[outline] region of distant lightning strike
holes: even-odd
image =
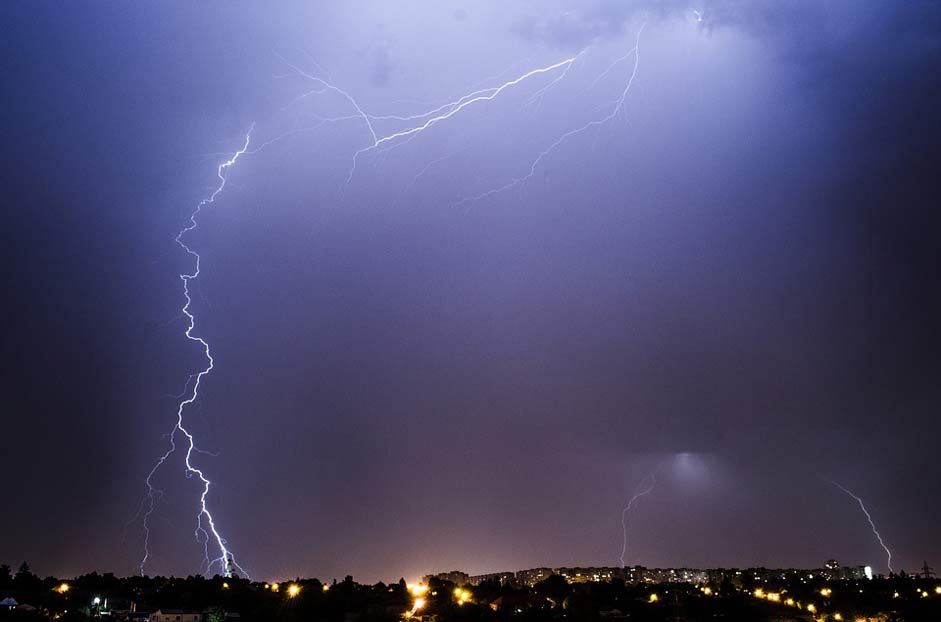
[[[892,567],[892,553],[885,543],[874,522],[870,513],[861,498],[840,484],[832,480],[826,479],[827,482],[838,488],[857,502],[861,510],[865,516],[878,542],[885,552],[887,556],[887,567],[890,573],[894,571]]]
[[[178,405],[175,424],[169,435],[170,447],[157,461],[145,479],[148,490],[146,497],[147,508],[143,515],[144,553],[139,565],[139,572],[143,577],[150,554],[150,537],[149,520],[154,511],[156,499],[164,493],[153,486],[153,478],[159,469],[177,449],[176,436],[180,432],[186,439],[186,449],[184,461],[187,477],[197,476],[202,484],[202,489],[194,534],[197,540],[204,544],[206,569],[208,573],[217,563],[226,575],[231,565],[243,573],[247,574],[237,563],[217,527],[213,516],[208,507],[207,500],[211,483],[202,470],[193,463],[193,452],[200,453],[193,436],[184,425],[184,409],[197,400],[202,379],[214,369],[214,361],[207,341],[191,333],[195,327],[195,317],[190,310],[191,300],[189,284],[199,277],[201,256],[182,239],[187,234],[198,227],[197,219],[203,208],[212,204],[223,191],[227,182],[226,172],[248,151],[254,124],[245,136],[244,145],[229,158],[217,166],[218,184],[211,194],[199,202],[190,215],[189,224],[179,231],[174,240],[195,262],[193,272],[180,274],[185,302],[181,310],[189,322],[184,333],[188,340],[196,342],[202,347],[207,363],[203,369],[189,378],[187,388],[192,381],[192,388]],[[213,542],[219,556],[210,560],[210,546]]]
[[[635,494],[631,497],[626,506],[622,509],[621,518],[623,541],[621,553],[619,557],[622,568],[626,566],[626,561],[628,545],[628,530],[627,521],[628,515],[635,502],[652,492],[656,486],[656,469],[643,479],[641,481],[635,490]],[[649,486],[644,484],[649,481]]]

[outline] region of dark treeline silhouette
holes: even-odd
[[[776,585],[733,584],[728,580],[716,585],[669,584],[651,585],[626,584],[621,580],[572,584],[556,574],[531,587],[516,587],[489,580],[475,586],[458,586],[446,580],[432,579],[422,593],[415,593],[403,579],[393,583],[357,584],[351,577],[325,584],[316,579],[297,579],[274,584],[233,577],[117,577],[110,573],[92,573],[69,579],[36,576],[24,562],[14,573],[8,565],[0,565],[0,599],[8,603],[0,609],[0,621],[35,622],[54,619],[66,622],[99,618],[143,620],[149,611],[173,609],[199,613],[205,622],[244,621],[389,622],[408,619],[412,622],[567,622],[701,620],[832,620],[941,621],[941,582],[926,578],[897,576],[869,581],[794,580]]]

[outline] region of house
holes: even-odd
[[[148,622],[202,622],[203,618],[203,613],[187,611],[179,609],[160,609],[150,614]]]

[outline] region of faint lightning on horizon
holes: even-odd
[[[826,478],[825,481],[838,488],[857,502],[861,510],[865,516],[879,544],[883,549],[887,556],[887,567],[890,573],[894,572],[892,565],[892,555],[891,551],[885,543],[874,522],[870,513],[866,507],[862,499],[851,491],[835,481]]]
[[[214,565],[219,564],[224,574],[229,575],[232,567],[247,575],[244,569],[239,566],[218,529],[207,503],[211,482],[193,462],[193,453],[206,453],[196,447],[194,436],[184,425],[184,409],[198,400],[200,384],[203,378],[213,370],[215,361],[212,356],[208,342],[192,333],[195,326],[195,317],[190,310],[191,300],[189,284],[199,278],[201,256],[183,241],[183,237],[198,227],[197,219],[203,209],[214,203],[216,199],[223,191],[227,182],[226,172],[249,150],[254,123],[245,136],[244,145],[230,157],[217,166],[218,185],[208,196],[197,203],[189,218],[189,223],[178,232],[174,240],[194,261],[193,272],[180,274],[185,302],[181,310],[188,322],[184,335],[187,339],[200,345],[206,359],[206,366],[197,373],[191,375],[177,408],[175,423],[169,434],[169,448],[156,462],[145,479],[148,490],[142,503],[148,508],[143,513],[142,526],[144,533],[144,553],[139,563],[139,572],[143,577],[150,554],[150,533],[149,520],[155,509],[156,499],[163,496],[163,491],[154,487],[153,478],[159,469],[177,449],[176,435],[180,432],[186,439],[185,465],[187,477],[197,476],[202,485],[194,535],[204,545],[206,570],[210,573]],[[212,543],[218,551],[218,557],[210,559],[210,547]]]
[[[635,492],[621,512],[621,521],[623,538],[622,549],[621,553],[619,557],[622,568],[626,566],[626,560],[628,544],[628,534],[627,517],[633,505],[638,499],[651,493],[656,485],[656,475],[657,471],[656,469],[641,480],[635,490]],[[644,487],[645,483],[649,480],[649,486]]]

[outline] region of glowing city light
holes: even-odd
[[[410,593],[415,597],[422,596],[428,592],[429,586],[422,584],[408,584],[407,587]]]
[[[301,586],[297,584],[290,584],[287,589],[287,593],[290,598],[294,598],[299,594],[301,590]]]

